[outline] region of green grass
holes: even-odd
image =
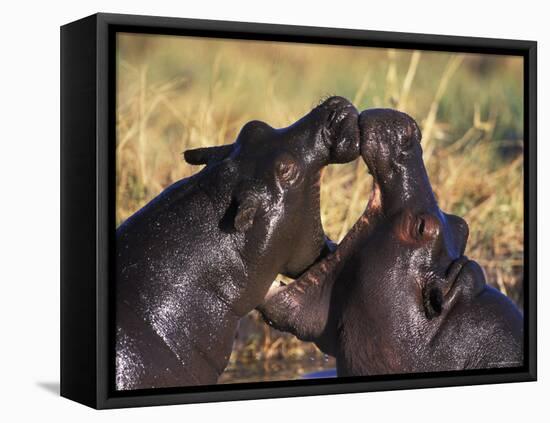
[[[523,66],[521,58],[498,56],[358,48],[158,36],[121,35],[118,42],[117,133],[117,223],[121,222],[173,182],[198,171],[181,160],[181,153],[188,148],[233,142],[239,130],[250,119],[261,119],[275,127],[286,126],[304,115],[326,95],[340,95],[349,98],[360,110],[373,107],[397,107],[415,118],[422,128],[424,157],[433,187],[443,210],[465,217],[470,227],[470,239],[466,254],[482,263],[490,282],[522,307],[523,243]],[[362,212],[371,187],[370,177],[362,161],[329,167],[322,176],[322,218],[326,233],[335,240],[340,240]],[[252,325],[232,357],[232,370],[250,360],[267,362],[281,358],[319,357],[320,353],[311,345],[302,343],[289,335],[276,333],[253,316],[249,317]]]

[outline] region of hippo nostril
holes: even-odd
[[[336,122],[337,118],[339,114],[337,110],[334,110],[330,112],[330,113],[327,120],[328,124],[327,126],[330,128],[332,128]]]

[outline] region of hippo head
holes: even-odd
[[[449,310],[458,290],[474,290],[485,285],[483,273],[476,263],[467,259],[464,255],[468,234],[468,226],[462,218],[442,212],[437,205],[422,159],[421,134],[416,122],[406,114],[386,109],[375,109],[363,112],[360,117],[361,139],[361,154],[373,177],[373,191],[365,214],[369,222],[369,239],[363,246],[363,253],[368,259],[368,264],[362,267],[362,279],[369,282],[362,286],[362,294],[369,303],[368,307],[375,315],[389,309],[399,313],[404,310],[410,319],[425,328],[426,324]],[[401,324],[396,318],[397,327]]]
[[[186,151],[185,159],[192,164],[224,165],[232,169],[228,173],[236,177],[232,191],[232,201],[222,222],[222,229],[233,233],[261,254],[268,251],[274,267],[279,273],[296,276],[310,266],[323,250],[327,251],[331,244],[325,237],[320,218],[320,182],[321,170],[330,163],[345,163],[353,160],[359,156],[359,136],[357,124],[358,112],[349,101],[341,97],[331,97],[289,127],[276,129],[261,121],[251,121],[244,126],[233,144]]]
[[[443,212],[439,209],[422,160],[421,133],[415,121],[404,113],[386,109],[374,109],[362,112],[359,119],[361,154],[373,177],[373,189],[365,212],[332,255],[319,262],[294,283],[270,290],[266,302],[259,308],[266,320],[279,329],[292,332],[301,339],[315,342],[324,352],[337,356],[338,375],[362,375],[452,370],[481,367],[514,367],[522,364],[522,317],[516,307],[503,295],[486,284],[484,273],[478,264],[464,256],[469,228],[463,219]]]
[[[513,304],[504,296],[486,285],[484,272],[478,264],[464,256],[469,226],[460,217],[444,213],[438,207],[422,160],[421,133],[415,121],[407,115],[394,110],[376,109],[362,112],[359,122],[361,136],[361,154],[373,177],[373,193],[366,211],[368,236],[361,244],[360,261],[356,286],[352,288],[362,300],[364,325],[351,330],[361,334],[367,339],[365,350],[367,356],[377,356],[377,360],[352,365],[347,370],[350,374],[365,373],[386,373],[410,371],[450,370],[475,367],[518,366],[521,360],[521,316]],[[357,313],[358,309],[347,311],[352,315]]]

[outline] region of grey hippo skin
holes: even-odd
[[[262,122],[254,121],[245,124],[234,144],[186,151],[185,158],[191,164],[208,164],[202,171],[169,187],[120,226],[116,234],[116,386],[118,390],[214,384],[227,365],[239,319],[260,304],[277,274],[281,273],[296,277],[331,249],[331,242],[325,237],[320,220],[320,173],[327,164],[351,161],[359,156],[358,112],[346,99],[332,96],[290,127],[277,130]]]
[[[464,256],[469,227],[461,218],[441,212],[437,204],[422,160],[421,133],[415,121],[405,114],[389,109],[374,109],[361,112],[359,123],[361,135],[361,154],[373,176],[374,187],[365,212],[335,251],[314,266],[294,283],[271,289],[264,304],[259,307],[265,318],[273,327],[293,333],[300,339],[315,342],[323,351],[336,357],[338,376],[372,375],[520,366],[523,362],[523,316],[507,297],[485,283],[484,273],[478,264]]]

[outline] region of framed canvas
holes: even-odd
[[[109,14],[96,14],[61,27],[61,395],[95,408],[107,408],[527,381],[536,380],[536,42]]]

